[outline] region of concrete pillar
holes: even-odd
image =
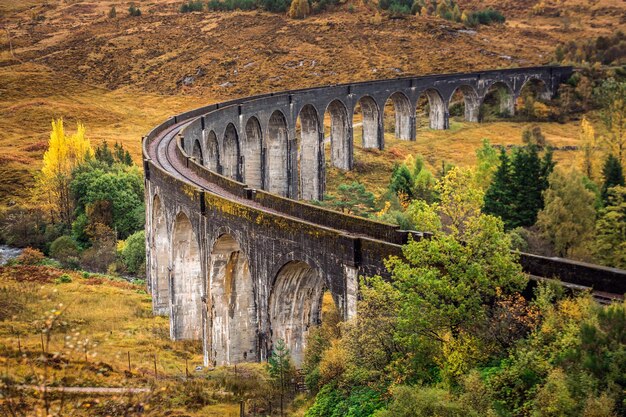
[[[357,311],[358,289],[358,267],[352,266],[344,265],[344,273],[345,287],[346,291],[344,297],[345,300],[343,314],[345,320],[348,320],[356,316]]]

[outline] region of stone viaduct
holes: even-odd
[[[171,338],[203,340],[205,365],[217,365],[266,360],[274,342],[285,339],[296,365],[302,362],[307,330],[320,321],[322,292],[329,291],[344,318],[355,316],[359,275],[386,274],[382,260],[392,254],[399,255],[410,234],[417,239],[424,237],[419,232],[398,230],[394,226],[322,209],[303,200],[322,199],[327,164],[346,171],[353,167],[353,126],[361,126],[363,148],[384,149],[384,103],[393,103],[395,137],[405,140],[415,140],[420,113],[427,117],[430,129],[448,129],[451,97],[463,97],[465,120],[479,122],[481,105],[486,96],[496,91],[501,113],[514,114],[516,99],[526,85],[536,85],[535,92],[550,97],[572,72],[571,67],[536,67],[404,78],[329,86],[260,95],[211,105],[170,118],[143,138],[146,204],[147,279],[155,313],[169,316]],[[626,272],[558,259],[522,254],[521,261],[529,275],[560,279],[568,285],[591,287],[597,291],[622,294],[626,291]],[[330,141],[325,140],[324,120],[329,124]],[[360,114],[361,124],[353,124],[355,114]]]

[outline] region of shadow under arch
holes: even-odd
[[[348,170],[352,169],[353,160],[352,137],[352,126],[351,119],[346,106],[341,100],[335,99],[327,105],[324,118],[328,114],[330,117],[330,143],[331,153],[330,161],[333,166],[343,170]]]
[[[194,142],[192,150],[192,158],[194,158],[199,164],[204,165],[204,161],[202,149],[200,143],[200,141],[196,139]]]
[[[202,296],[203,292],[202,271],[199,245],[196,234],[188,217],[185,213],[179,211],[174,224],[171,241],[172,255],[171,301],[171,330],[172,338],[176,340],[186,339],[191,340],[200,340],[202,333]]]
[[[155,313],[161,315],[169,315],[170,302],[169,263],[169,239],[165,211],[159,195],[155,194],[153,199],[152,208],[152,220],[151,253],[152,257],[151,262],[151,266],[153,279],[152,286],[152,294],[154,299]]]
[[[240,149],[239,144],[239,136],[233,123],[229,123],[225,130],[223,139],[220,166],[221,164],[222,174],[235,180],[240,181],[239,164]]]
[[[411,121],[412,111],[411,102],[405,94],[401,92],[395,92],[390,95],[385,104],[385,114],[393,113],[393,129],[395,138],[402,140],[411,140]]]
[[[360,111],[362,118],[362,124],[361,128],[362,134],[362,148],[370,148],[383,149],[383,131],[381,125],[380,109],[376,101],[371,96],[365,95],[359,99],[354,109],[353,114],[357,114]]]
[[[212,171],[217,173],[221,173],[220,164],[220,158],[219,145],[217,137],[214,131],[212,129],[208,134],[206,140],[206,156],[205,160],[207,168]]]
[[[254,188],[262,188],[262,132],[260,123],[257,117],[251,116],[246,123],[242,152],[244,157],[242,177],[243,182]]]
[[[272,347],[280,340],[283,340],[290,352],[292,361],[298,368],[303,363],[306,344],[306,337],[311,326],[319,325],[321,318],[322,297],[327,287],[323,273],[320,269],[303,260],[293,259],[284,263],[276,273],[272,284],[269,302],[269,318]]]
[[[441,94],[436,88],[428,88],[421,92],[416,103],[416,107],[417,121],[423,120],[426,112],[429,121],[428,125],[430,129],[439,130],[443,130],[448,128],[448,122],[446,116],[446,106]],[[428,111],[421,113],[419,109]]]
[[[487,121],[493,118],[505,117],[512,117],[515,113],[515,98],[513,90],[508,83],[501,81],[495,81],[487,87],[485,94],[480,103],[479,116],[479,121]]]
[[[215,365],[224,365],[242,362],[251,362],[259,360],[258,347],[258,318],[254,286],[247,257],[234,237],[229,234],[222,234],[214,243],[210,254],[209,277],[208,287],[210,296],[208,318],[210,330],[209,359]]]
[[[300,110],[296,126],[297,154],[298,182],[299,198],[305,200],[322,200],[323,163],[323,136],[320,126],[320,122],[317,111],[314,106],[307,104]]]
[[[268,126],[268,135],[266,144],[267,148],[267,162],[266,160],[267,171],[265,175],[266,189],[271,192],[283,196],[287,196],[289,191],[288,160],[289,155],[288,142],[288,131],[286,118],[280,110],[276,110],[270,115]]]
[[[463,84],[458,86],[451,95],[448,101],[448,108],[450,113],[452,114],[454,105],[462,100],[463,106],[463,112],[464,120],[468,122],[478,122],[479,118],[480,101],[476,91],[471,85]]]

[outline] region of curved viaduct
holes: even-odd
[[[359,275],[385,274],[382,260],[390,254],[399,254],[410,233],[417,239],[424,237],[418,232],[402,231],[393,226],[320,208],[301,201],[322,198],[327,164],[348,171],[353,165],[353,122],[355,111],[361,115],[362,147],[384,149],[383,118],[385,102],[393,103],[395,137],[414,141],[418,122],[415,109],[423,102],[430,129],[448,129],[449,104],[456,91],[462,92],[467,121],[479,121],[480,107],[488,92],[498,88],[500,111],[513,114],[515,100],[527,83],[536,83],[539,93],[550,97],[573,70],[569,67],[539,67],[373,81],[267,94],[211,105],[170,118],[143,138],[146,203],[147,280],[155,314],[169,315],[171,338],[203,340],[205,364],[217,365],[266,360],[274,342],[285,339],[296,365],[302,361],[308,327],[319,322],[322,294],[328,289],[345,319],[355,315]],[[522,263],[528,273],[541,277],[558,277],[566,282],[615,293],[625,293],[623,271],[522,254]],[[324,119],[330,122],[330,144],[324,137]]]

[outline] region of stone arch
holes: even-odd
[[[288,163],[289,152],[288,151],[288,131],[286,119],[284,115],[280,110],[275,110],[270,117],[268,128],[267,151],[266,189],[271,192],[287,197],[289,188]]]
[[[524,81],[524,82],[520,88],[517,98],[515,102],[516,111],[527,117],[532,118],[536,118],[534,102],[541,102],[545,103],[549,102],[552,96],[546,84],[542,79],[535,77],[530,77]]]
[[[210,272],[209,276],[210,300],[209,318],[211,331],[210,340],[210,357],[215,365],[224,365],[258,360],[258,320],[255,296],[255,291],[247,257],[236,240],[231,234],[223,234],[214,242],[210,257]]]
[[[203,291],[202,280],[202,272],[200,256],[200,250],[197,237],[189,218],[181,211],[176,218],[172,235],[172,258],[173,264],[171,282],[171,331],[173,339],[184,339],[197,340],[201,338],[202,332],[202,295]]]
[[[217,137],[214,131],[212,129],[207,136],[206,143],[206,157],[205,162],[208,169],[215,172],[220,173],[220,158],[219,145]]]
[[[401,92],[395,92],[390,95],[385,104],[386,112],[387,113],[393,112],[394,122],[393,124],[394,128],[394,134],[397,139],[404,140],[412,140],[411,132],[412,128],[411,126],[412,120],[411,121],[412,112],[411,104],[407,96]]]
[[[487,107],[492,107],[496,109],[499,116],[506,117],[514,116],[515,110],[515,98],[513,90],[509,84],[503,81],[495,81],[487,88],[484,96],[481,101],[479,116],[479,121],[484,121],[488,116],[488,112]]]
[[[480,101],[476,90],[470,85],[463,84],[456,88],[453,93],[452,93],[448,102],[448,108],[450,109],[456,97],[460,94],[462,97],[464,110],[463,112],[465,121],[472,122],[478,122],[479,111],[480,107]]]
[[[299,260],[293,260],[284,264],[277,273],[272,286],[269,303],[269,316],[271,332],[271,339],[273,347],[280,339],[284,340],[290,352],[292,361],[297,367],[303,363],[306,339],[310,326],[319,324],[321,317],[321,306],[323,293],[326,288],[324,277],[319,269],[312,267],[306,262]]]
[[[244,159],[243,168],[243,181],[251,187],[258,188],[262,188],[262,132],[260,122],[256,117],[252,116],[248,120],[246,124],[245,131],[246,133],[242,151]]]
[[[422,118],[426,115],[419,110],[424,110],[427,106],[427,116],[429,121],[428,125],[430,129],[439,130],[448,129],[448,122],[447,107],[439,91],[434,88],[428,88],[419,95],[416,106],[416,110],[418,115],[418,119]]]
[[[239,137],[236,129],[233,123],[229,123],[226,128],[224,133],[220,164],[222,170],[222,174],[235,180],[240,180],[239,169],[239,159],[240,155],[239,142]]]
[[[169,244],[168,233],[165,210],[159,196],[155,194],[152,205],[152,230],[151,253],[152,257],[151,264],[153,281],[152,288],[154,302],[155,312],[160,315],[168,315],[170,307],[169,263]]]
[[[204,165],[203,153],[201,148],[200,141],[196,139],[193,146],[192,152],[192,156],[199,164]]]
[[[375,100],[370,96],[362,96],[359,100],[355,109],[354,114],[358,111],[357,107],[359,107],[362,115],[362,144],[363,148],[372,148],[383,149],[383,142],[382,137],[383,133],[381,123],[381,119],[379,107]]]
[[[300,111],[298,116],[299,126],[296,130],[296,138],[298,142],[298,152],[297,157],[299,189],[299,198],[306,200],[321,200],[321,185],[323,180],[321,175],[323,155],[322,143],[323,139],[317,110],[311,105],[307,103]]]
[[[330,118],[330,137],[331,159],[331,164],[336,167],[343,170],[348,170],[352,169],[353,160],[352,139],[352,125],[347,108],[341,100],[335,99],[327,106],[325,114],[329,114]]]

